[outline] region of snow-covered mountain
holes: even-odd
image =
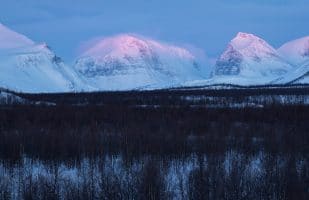
[[[45,92],[68,92],[79,88],[81,83],[76,73],[62,62],[60,58],[53,53],[46,44],[37,44],[25,36],[11,30],[0,23],[0,87],[12,90],[32,93]]]
[[[305,36],[307,37],[300,38],[286,43],[279,48],[278,51],[280,54],[281,55],[291,63],[296,65],[301,64],[309,60],[309,36]]]
[[[35,43],[25,36],[17,33],[11,30],[2,24],[0,22],[0,49],[12,49],[26,46],[35,45],[33,44]]]
[[[219,84],[256,85],[284,83],[309,83],[309,36],[292,41],[285,44],[277,50],[272,47],[264,40],[252,34],[240,33],[229,43],[226,49],[216,62],[211,78],[208,77],[207,69],[198,65],[196,59],[192,53],[183,48],[159,42],[136,35],[124,34],[102,39],[98,41],[85,50],[77,60],[73,68],[68,66],[45,44],[38,44],[21,34],[14,32],[0,23],[0,88],[23,92],[36,93],[43,93],[81,91],[123,90],[142,89],[152,89],[183,86],[195,86]]]
[[[281,83],[309,83],[309,36],[291,41],[281,46],[278,50],[279,54],[283,57],[289,62],[296,67],[294,69],[290,71],[284,76],[279,78],[276,82]]]
[[[206,78],[203,71],[197,63],[194,56],[188,51],[182,48],[162,43],[152,40],[133,35],[125,34],[103,39],[93,45],[82,53],[81,57],[76,62],[75,68],[80,74],[83,80],[91,87],[97,90],[117,90],[140,89],[162,88],[167,87],[177,86],[187,81]]]
[[[262,39],[252,34],[244,33],[238,33],[236,37],[229,43],[226,49],[216,62],[214,71],[211,79],[208,83],[223,83],[243,85],[253,85],[266,84],[270,83],[275,79],[284,75],[295,67],[283,59],[272,46]]]

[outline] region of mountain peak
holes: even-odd
[[[277,51],[272,47],[264,40],[252,34],[239,32],[231,41],[228,45],[226,49],[216,62],[215,69],[213,73],[214,77],[230,76],[237,77],[233,80],[238,84],[244,83],[242,81],[248,82],[253,79],[256,80],[256,83],[266,83],[283,74],[290,70],[292,66],[290,65],[278,55]],[[229,80],[231,83],[232,79],[226,78],[228,79],[223,81]]]
[[[49,48],[46,43],[36,43],[25,36],[14,31],[1,24],[0,25],[0,64],[1,68],[0,75],[0,87],[6,88],[11,90],[27,92],[59,92],[70,91],[79,86],[75,78],[75,72],[62,63],[61,59],[54,54]]]
[[[83,53],[81,57],[77,61],[75,67],[85,79],[89,81],[94,88],[110,90],[117,89],[132,89],[144,87],[169,86],[173,86],[189,80],[200,79],[204,77],[192,54],[186,49],[139,36],[128,34],[122,34],[100,40],[93,45]]]
[[[127,34],[123,34],[112,37],[105,38],[98,41],[92,46],[83,53],[82,52],[82,57],[90,56],[99,58],[103,57],[109,54],[114,54],[112,55],[117,56],[125,54],[129,55],[133,55],[138,53],[140,48],[142,48],[146,49],[147,47],[147,43],[141,39],[135,36]]]
[[[236,35],[235,39],[234,37],[230,43],[230,44],[234,49],[238,51],[245,56],[247,56],[254,57],[259,56],[262,54],[269,54],[267,53],[273,54],[275,51],[275,49],[271,46],[264,40],[257,36],[253,34],[240,32]]]
[[[236,38],[251,38],[256,37],[254,34],[242,32],[238,32],[236,36]]]
[[[9,49],[22,47],[35,44],[34,43],[34,42],[25,36],[14,31],[10,29],[4,25],[0,23],[0,49]]]
[[[173,54],[176,56],[185,58],[190,59],[194,59],[194,56],[187,50],[183,48],[167,44],[162,43],[157,41],[132,34],[121,34],[115,36],[102,39],[97,42],[88,49],[85,50],[81,57],[89,57],[89,56],[103,59],[107,56],[118,57],[116,58],[123,57],[137,57],[141,55],[141,54],[146,55],[144,56],[153,54],[152,50],[155,49],[160,52],[164,54]]]
[[[309,36],[306,36],[286,43],[279,48],[278,51],[282,56],[283,56],[290,62],[298,65],[309,60]]]

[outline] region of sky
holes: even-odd
[[[249,32],[261,37],[277,48],[284,43],[290,40],[309,35],[309,0],[129,0],[21,0],[0,0],[0,22],[12,29],[27,36],[36,42],[45,42],[61,57],[68,62],[73,62],[80,52],[80,47],[94,38],[110,36],[123,33],[132,33],[188,48],[200,57],[215,58],[224,50],[228,42],[239,32]]]

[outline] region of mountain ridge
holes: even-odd
[[[67,66],[49,47],[46,43],[36,43],[27,37],[12,30],[0,23],[0,87],[20,92],[43,93],[91,91],[132,90],[136,89],[140,90],[159,89],[177,87],[185,85],[202,85],[224,84],[247,85],[283,84],[294,84],[309,83],[309,36],[290,41],[275,49],[263,39],[250,33],[239,32],[228,44],[225,50],[218,58],[210,78],[206,72],[208,68],[199,64],[197,58],[187,49],[133,34],[121,34],[99,40],[88,48],[78,57],[74,66]]]

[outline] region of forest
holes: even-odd
[[[293,95],[292,103],[267,103],[263,100],[255,100],[264,106],[233,106],[221,98],[229,98],[233,101],[252,100],[246,91],[241,91],[239,95],[219,97],[225,106],[205,106],[209,101],[202,98],[195,102],[197,106],[192,106],[191,96],[201,96],[191,91],[188,95],[177,91],[176,95],[159,94],[144,95],[115,93],[111,97],[104,94],[84,94],[63,96],[59,95],[23,95],[30,101],[42,101],[55,103],[54,105],[44,104],[14,104],[0,106],[0,199],[148,199],[294,199],[309,199],[309,173],[308,169],[309,141],[309,106],[305,104],[308,93],[301,91],[293,93],[289,91],[285,95]],[[202,91],[202,95],[214,98],[210,101],[217,103],[216,95],[206,94]],[[261,92],[257,96],[274,100]],[[102,95],[97,101],[92,95]],[[284,95],[279,91],[277,95]],[[295,103],[295,98],[300,100]]]

